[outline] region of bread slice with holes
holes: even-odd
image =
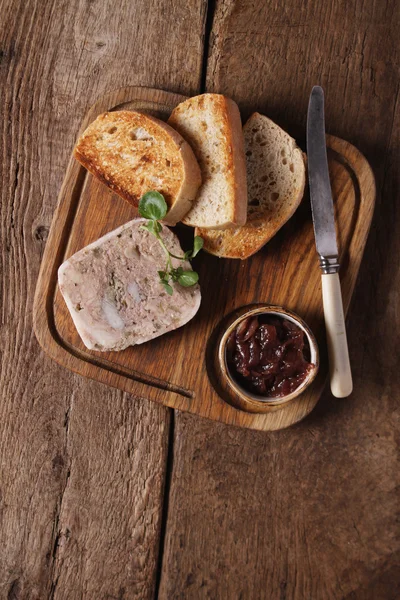
[[[203,182],[193,207],[183,220],[186,225],[222,229],[242,225],[246,222],[247,204],[246,168],[242,127],[239,110],[235,102],[219,94],[204,94],[189,99],[177,106],[172,113],[168,121],[190,144],[200,165]]]
[[[258,113],[254,113],[243,127],[247,168],[248,194],[249,198],[247,220],[244,226],[224,231],[196,228],[196,234],[204,238],[204,249],[214,255],[228,258],[245,259],[254,254],[271,239],[293,214],[299,205],[303,197],[306,178],[304,156],[301,150],[290,136],[270,119]]]
[[[169,210],[164,222],[173,225],[180,221],[191,208],[201,181],[200,169],[191,147],[171,126],[153,117],[135,111],[117,111],[100,114],[79,138],[74,150],[74,157],[94,175],[120,196],[137,208],[141,195],[150,190],[156,190],[164,195]]]

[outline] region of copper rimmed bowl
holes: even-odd
[[[226,382],[233,403],[243,409],[252,412],[265,412],[269,410],[275,410],[292,401],[305,391],[314,380],[317,374],[319,366],[319,352],[317,342],[310,328],[298,315],[280,306],[261,304],[246,310],[229,322],[220,339],[218,346],[218,361],[220,374]],[[306,376],[303,382],[292,392],[282,397],[270,397],[253,393],[245,388],[239,383],[227,362],[227,343],[231,334],[244,320],[259,315],[273,316],[288,320],[298,326],[304,333],[308,343],[310,352],[310,361],[313,366]]]

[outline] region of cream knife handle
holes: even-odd
[[[340,282],[338,273],[322,274],[322,288],[324,312],[326,328],[330,371],[330,385],[332,393],[335,397],[340,398],[347,397],[352,391],[353,387],[345,324]]]

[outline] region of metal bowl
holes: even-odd
[[[317,374],[319,366],[319,354],[317,342],[312,332],[308,326],[299,316],[292,312],[279,306],[261,304],[249,309],[231,322],[226,329],[220,340],[218,350],[218,361],[222,376],[226,379],[228,386],[238,400],[239,406],[252,412],[265,412],[267,406],[275,409],[292,401],[305,391],[315,378]],[[233,376],[227,363],[226,348],[228,339],[233,330],[244,320],[250,317],[262,314],[276,316],[290,321],[294,323],[303,331],[307,338],[310,350],[310,361],[315,366],[311,369],[306,378],[293,392],[282,397],[269,397],[255,394],[245,389]]]

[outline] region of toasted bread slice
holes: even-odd
[[[79,139],[74,150],[74,157],[94,175],[120,196],[137,208],[141,195],[150,190],[156,190],[163,194],[169,209],[164,222],[172,225],[181,220],[191,207],[201,182],[200,169],[193,152],[188,143],[169,125],[155,118],[134,111],[116,111],[102,114],[86,129]]]
[[[186,225],[222,229],[242,225],[246,222],[247,204],[246,167],[242,127],[239,110],[235,102],[219,94],[205,94],[188,99],[175,108],[168,121],[189,143],[193,149],[201,168],[203,183],[199,191],[192,209],[183,220]]]
[[[299,205],[303,196],[306,178],[304,156],[294,139],[268,118],[255,112],[246,123],[243,129],[244,133],[247,167],[248,193],[249,197],[247,221],[243,227],[223,231],[197,228],[195,234],[204,238],[204,250],[217,256],[229,258],[245,259],[255,253],[271,239],[293,214]]]

